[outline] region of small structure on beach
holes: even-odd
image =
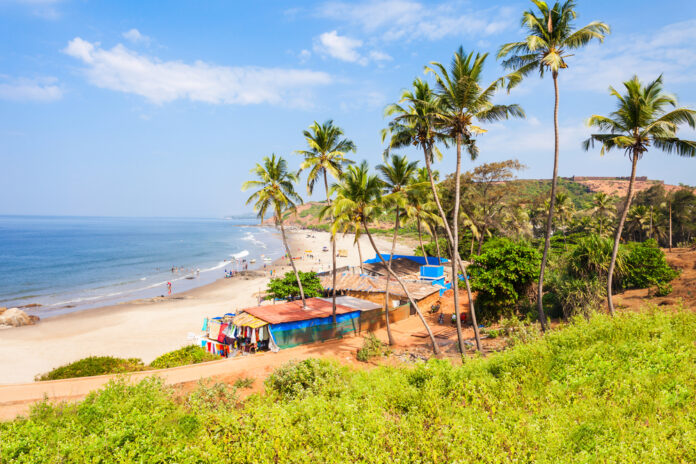
[[[382,277],[348,274],[344,273],[336,276],[336,294],[341,295],[346,295],[384,305],[386,294],[386,287],[387,279]],[[436,303],[440,296],[441,286],[417,281],[409,281],[405,283],[407,289],[421,309],[425,309]],[[388,307],[393,308],[408,304],[408,297],[396,280],[390,279]],[[320,278],[320,280],[327,296],[331,296],[333,289],[333,280],[331,275]]]

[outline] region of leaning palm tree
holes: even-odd
[[[246,205],[254,202],[254,208],[262,221],[270,209],[276,224],[280,227],[283,242],[289,260],[293,269],[298,285],[303,307],[306,307],[305,297],[301,280],[288,245],[284,225],[284,214],[296,211],[296,203],[302,203],[302,198],[295,192],[294,185],[298,180],[297,174],[289,171],[286,160],[272,153],[271,157],[265,156],[261,163],[257,163],[251,171],[258,179],[245,182],[242,186],[242,191],[254,188],[259,188],[248,198]]]
[[[308,169],[307,184],[308,195],[312,195],[315,183],[322,177],[324,182],[327,205],[331,204],[328,179],[329,174],[335,178],[339,178],[345,165],[353,162],[344,156],[349,152],[355,152],[356,148],[352,141],[343,137],[343,130],[333,124],[332,119],[320,124],[315,121],[303,134],[310,150],[301,150],[295,152],[304,156],[304,161],[301,165],[301,170]],[[332,312],[334,325],[336,321],[336,246],[335,233],[331,235],[332,254],[332,277],[333,281],[332,300]]]
[[[613,251],[608,274],[607,293],[609,310],[612,316],[615,312],[612,297],[612,281],[615,263],[624,224],[631,205],[638,161],[648,150],[650,146],[668,153],[674,153],[684,157],[696,157],[696,141],[679,139],[676,134],[680,125],[686,124],[692,128],[696,127],[696,111],[678,106],[676,98],[663,92],[661,76],[644,86],[635,75],[631,80],[623,82],[627,93],[623,95],[610,86],[610,94],[617,98],[617,109],[608,116],[593,115],[587,124],[604,132],[592,134],[583,144],[585,150],[589,150],[596,142],[602,145],[602,153],[615,149],[622,150],[629,157],[632,166],[628,190],[615,234]]]
[[[609,26],[602,22],[594,21],[579,29],[574,29],[573,21],[577,18],[574,1],[557,2],[550,9],[545,1],[532,0],[539,12],[529,10],[523,13],[521,24],[529,33],[523,41],[504,44],[499,50],[497,58],[510,57],[503,62],[505,67],[515,70],[514,78],[509,81],[509,88],[517,84],[521,79],[537,69],[542,77],[547,70],[551,73],[555,91],[554,114],[554,131],[555,135],[553,171],[549,205],[546,226],[545,241],[540,270],[537,304],[540,321],[544,330],[547,326],[542,300],[544,276],[548,255],[552,230],[558,172],[559,144],[558,110],[559,104],[558,75],[560,70],[567,68],[566,59],[571,56],[569,52],[587,45],[593,38],[602,42],[606,34],[610,32]]]
[[[406,156],[401,156],[394,154],[388,157],[385,153],[383,164],[378,165],[376,169],[380,172],[385,193],[381,200],[383,204],[394,208],[394,214],[395,218],[392,241],[391,252],[388,262],[388,267],[391,271],[393,257],[400,226],[400,220],[407,207],[408,201],[407,193],[413,182],[414,176],[417,170],[417,162],[409,162]],[[386,284],[385,311],[389,345],[393,344],[393,339],[390,328],[388,303],[389,299],[390,274],[388,271]]]
[[[456,160],[454,206],[452,214],[451,241],[451,249],[454,253],[452,263],[454,298],[459,347],[463,353],[465,348],[461,332],[461,324],[459,315],[458,266],[461,261],[459,254],[459,217],[461,178],[461,160],[462,148],[466,149],[472,161],[478,156],[478,148],[475,141],[475,135],[487,132],[474,124],[481,122],[492,122],[515,117],[524,117],[524,113],[519,105],[497,105],[492,103],[492,99],[496,92],[508,82],[508,78],[504,77],[497,79],[484,88],[481,84],[483,68],[488,54],[465,54],[461,46],[455,53],[450,68],[436,62],[431,63],[431,67],[426,66],[426,72],[434,74],[436,83],[437,105],[432,114],[433,124],[439,134],[456,145]],[[470,303],[470,309],[477,349],[481,350],[480,338],[466,269],[461,265],[462,272]]]
[[[335,221],[347,221],[353,218],[358,218],[376,254],[391,277],[397,281],[421,320],[430,339],[434,353],[438,354],[439,350],[432,332],[417,304],[403,281],[389,266],[377,247],[369,229],[370,222],[380,214],[382,206],[383,187],[382,182],[376,175],[370,174],[367,162],[363,161],[360,165],[348,166],[338,184],[333,185],[332,190],[337,194],[332,206]],[[388,321],[388,310],[386,316]]]

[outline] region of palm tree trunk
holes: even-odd
[[[669,252],[673,251],[672,250],[672,206],[671,201],[672,200],[668,201],[669,209]]]
[[[370,242],[375,252],[387,270],[390,276],[394,278],[400,285],[407,297],[410,303],[415,309],[429,336],[432,346],[433,352],[435,355],[439,354],[439,349],[437,345],[433,334],[429,326],[417,304],[406,287],[402,279],[396,275],[388,265],[380,253],[368,228],[367,224],[363,220],[363,226]]]
[[[469,305],[470,315],[472,320],[477,350],[481,353],[481,345],[475,310],[467,273],[458,251],[454,252],[452,231],[450,229],[445,212],[441,205],[435,184],[430,163],[430,159],[427,148],[424,147],[425,162],[435,202],[443,222],[443,227],[447,234],[449,241],[452,260],[458,262],[464,279],[466,283],[467,294],[469,299]],[[457,325],[458,333],[458,339],[461,340],[461,325],[458,321]],[[458,279],[456,271],[453,274],[453,283]],[[455,287],[454,294],[458,295],[458,288]],[[456,319],[460,320],[458,314]],[[460,343],[460,350],[463,343]],[[459,153],[461,154],[460,148],[459,146]]]
[[[550,201],[546,227],[545,240],[540,270],[538,286],[538,299],[537,303],[539,320],[543,331],[547,330],[547,322],[543,307],[543,294],[544,274],[548,258],[553,220],[557,183],[559,152],[559,138],[558,115],[559,101],[558,78],[557,72],[553,72],[553,79],[555,96],[554,107],[554,132],[555,136],[554,147],[554,161]]]
[[[362,275],[364,272],[363,263],[363,259],[362,255],[360,242],[359,237],[359,233],[358,235],[359,230],[356,229],[355,241],[357,245],[360,263],[360,267],[361,273]]]
[[[635,151],[632,155],[632,167],[630,180],[627,195],[624,206],[616,232],[610,265],[608,270],[607,287],[607,297],[609,310],[612,317],[615,313],[612,297],[612,286],[613,274],[619,247],[622,232],[625,220],[631,203],[638,159],[638,155]]]
[[[420,245],[423,256],[425,260],[425,264],[427,265],[428,264],[427,255],[425,251],[423,242],[422,237],[421,224],[419,219],[417,219],[417,227],[419,238]]]
[[[336,325],[336,246],[335,233],[331,233],[332,257],[332,316],[333,324]],[[326,170],[324,168],[323,174],[325,186],[328,207],[332,206],[329,192],[328,182]],[[331,211],[331,223],[333,224],[334,220],[333,211]]]
[[[454,254],[459,256],[459,244],[458,231],[460,198],[461,170],[461,134],[457,134],[456,141],[457,148],[455,176],[455,192],[452,225],[452,231],[453,237],[452,246]],[[458,340],[460,352],[463,353],[466,351],[462,334],[459,303],[459,282],[457,268],[457,259],[452,259],[452,270],[453,290],[454,302]]]
[[[306,304],[305,297],[300,277],[295,264],[289,247],[287,242],[282,215],[278,215],[278,221],[280,225],[281,230],[282,238],[286,251],[287,255],[289,259],[297,281],[302,301],[303,308],[306,308]]]
[[[433,232],[435,240],[437,253],[438,263],[438,265],[441,265],[441,253],[437,231],[437,225],[435,224],[433,228]]]
[[[390,278],[392,271],[392,261],[395,251],[395,247],[399,226],[399,215],[400,211],[398,205],[395,212],[396,216],[393,234],[392,245],[390,257],[388,262],[387,277],[385,289],[385,316],[388,339],[389,345],[393,345],[394,342],[390,327],[389,310],[390,310],[389,299],[390,293],[389,295]],[[379,253],[378,254],[381,260],[384,261]]]

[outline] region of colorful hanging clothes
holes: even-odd
[[[217,337],[218,342],[223,343],[224,343],[225,339],[225,333],[229,324],[227,323],[222,323],[218,334]]]

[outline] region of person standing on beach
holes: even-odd
[[[168,295],[172,295],[171,294],[172,285],[171,282],[167,282],[168,294]]]

